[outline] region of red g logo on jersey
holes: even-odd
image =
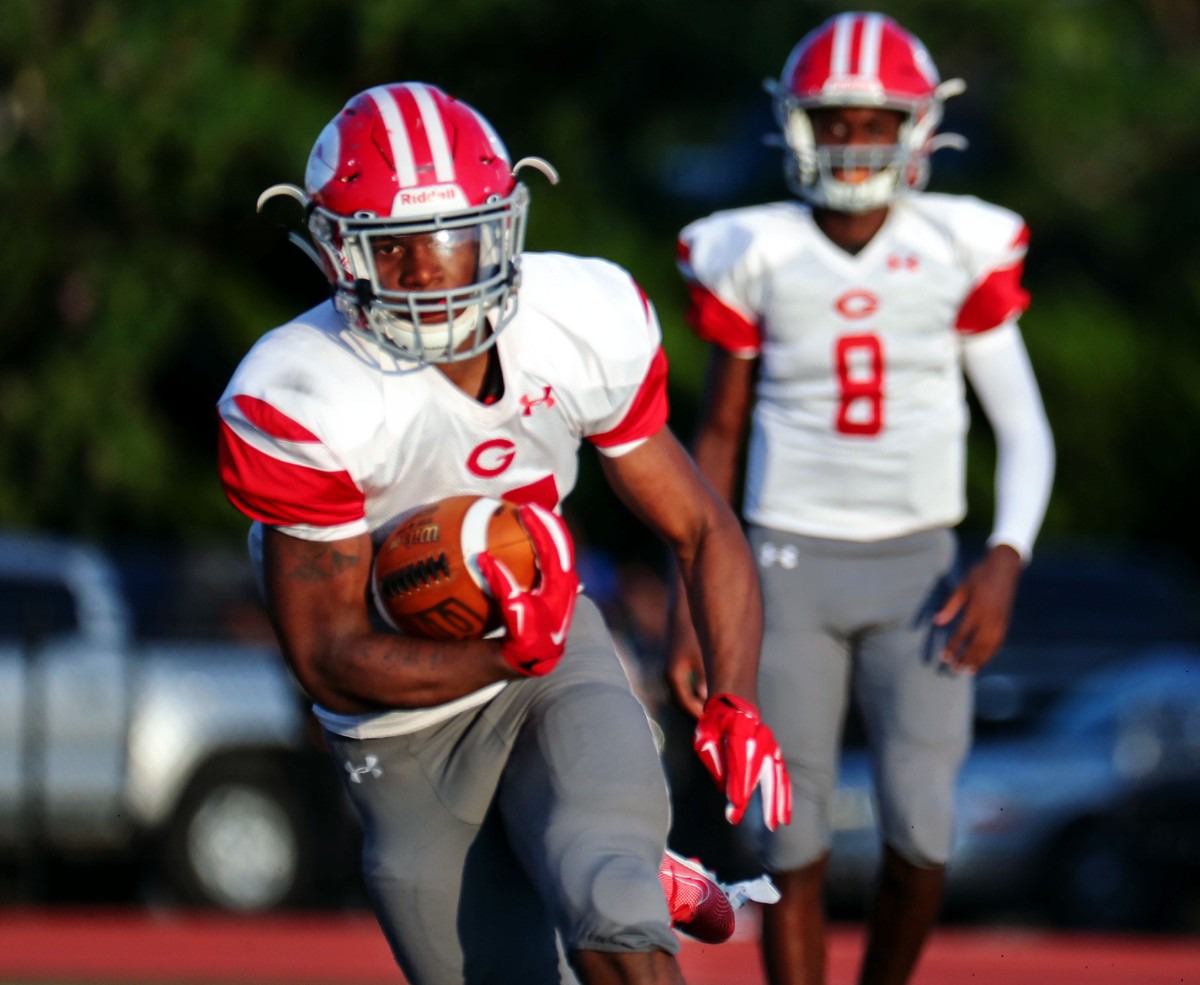
[[[848,319],[858,319],[871,316],[878,310],[879,304],[878,298],[870,291],[863,289],[853,289],[843,294],[835,301],[834,306],[838,313]]]
[[[516,453],[516,445],[508,439],[496,438],[485,442],[476,447],[469,455],[466,463],[469,471],[478,476],[490,478],[501,474],[512,464]]]

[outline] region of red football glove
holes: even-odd
[[[791,784],[781,752],[771,730],[762,722],[756,707],[735,696],[723,693],[712,696],[706,702],[694,733],[694,748],[706,767],[725,791],[728,802],[726,810],[727,819],[735,825],[741,821],[756,788],[761,791],[764,820],[769,831],[791,822]]]
[[[503,656],[514,669],[526,676],[540,676],[551,672],[562,656],[580,584],[574,565],[574,551],[571,537],[562,519],[550,511],[534,503],[519,506],[520,519],[534,545],[539,575],[534,587],[527,591],[522,589],[506,566],[484,551],[479,556],[479,568],[498,601],[507,630],[507,638],[503,644]]]

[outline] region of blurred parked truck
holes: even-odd
[[[0,533],[0,855],[35,867],[66,862],[129,862],[166,901],[244,912],[264,911],[328,900],[326,885],[335,872],[354,871],[344,853],[353,847],[344,801],[327,759],[313,743],[305,704],[273,647],[216,641],[134,642],[131,612],[110,559],[90,546],[61,539]]]

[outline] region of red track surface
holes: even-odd
[[[0,982],[71,982],[169,985],[173,983],[325,985],[403,985],[375,923],[365,914],[235,919],[175,912],[23,910],[0,910]],[[1053,935],[1039,931],[941,929],[928,947],[913,985],[1195,985],[1200,985],[1200,937],[1184,939]],[[690,985],[762,985],[751,919],[732,941],[716,947],[685,941],[681,961]],[[852,985],[860,947],[860,928],[846,926],[834,929],[829,956],[829,985]]]

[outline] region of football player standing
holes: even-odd
[[[665,781],[649,723],[630,688],[598,610],[579,590],[571,542],[558,511],[575,484],[581,441],[600,451],[604,474],[620,498],[673,548],[685,577],[714,694],[699,722],[697,741],[739,817],[759,790],[771,825],[787,822],[789,787],[775,741],[755,710],[762,593],[737,517],[710,489],[667,427],[666,365],[654,308],[623,269],[602,260],[521,252],[529,194],[515,174],[526,163],[554,174],[537,159],[514,163],[483,116],[431,84],[401,83],[376,87],[354,96],[321,133],[308,160],[304,187],[272,187],[304,206],[312,241],[296,239],[324,269],[334,296],[262,337],[245,357],[220,400],[220,475],[230,501],[252,520],[251,545],[277,635],[295,677],[309,695],[364,827],[364,881],[397,961],[413,985],[570,981],[560,951],[584,983],[681,983],[671,920],[693,918],[706,890],[702,871],[661,872],[668,823]],[[369,600],[373,553],[404,510],[466,492],[515,501],[537,551],[538,583],[524,591],[486,554],[479,563],[502,608],[506,631],[499,638],[446,643],[381,630]]]
[[[931,151],[962,140],[937,133],[944,99],[963,90],[961,80],[941,81],[926,48],[893,20],[877,13],[842,13],[801,39],[771,89],[782,135],[787,183],[797,199],[720,212],[690,224],[680,233],[679,262],[690,292],[689,322],[711,346],[706,394],[693,445],[698,462],[720,495],[734,497],[742,435],[750,430],[743,510],[764,589],[765,625],[760,684],[763,717],[778,737],[793,784],[794,819],[790,827],[763,834],[761,858],[783,896],[764,912],[763,959],[772,985],[817,985],[826,979],[822,887],[831,836],[829,818],[846,706],[853,695],[867,730],[883,849],[860,984],[907,982],[938,911],[951,847],[955,779],[971,739],[972,675],[994,655],[1005,637],[1017,585],[1048,506],[1054,463],[1052,436],[1017,321],[1029,302],[1020,280],[1029,233],[1019,215],[976,198],[923,192]],[[964,373],[994,431],[997,447],[995,518],[985,555],[964,574],[958,569],[955,527],[965,515],[964,457],[968,417]],[[683,641],[672,650],[670,675],[675,694],[697,714],[707,693],[697,652]]]

